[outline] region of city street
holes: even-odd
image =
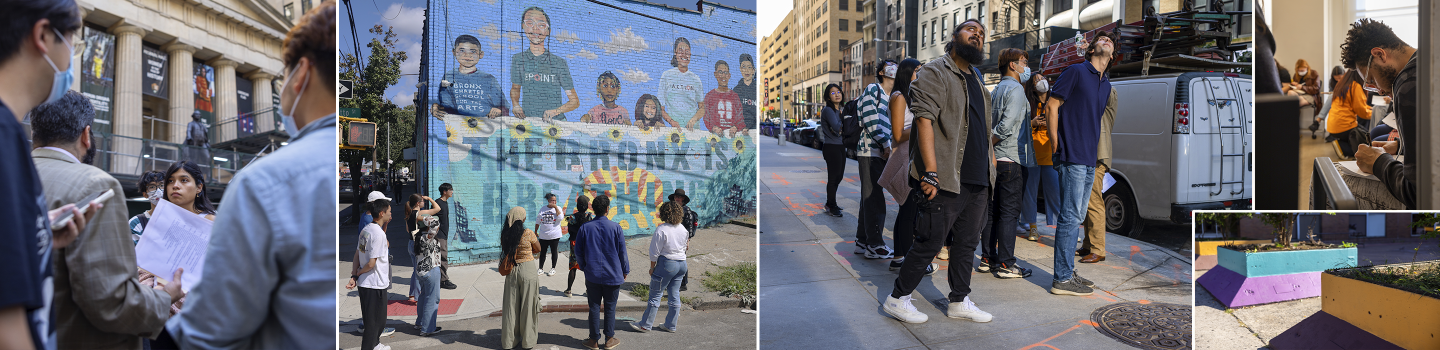
[[[856,162],[848,160],[845,180],[838,192],[838,204],[845,209],[843,217],[835,218],[823,214],[825,165],[819,151],[799,145],[768,146],[760,165],[762,215],[760,229],[762,328],[760,343],[765,348],[791,348],[795,347],[889,349],[922,348],[1026,348],[1041,347],[1083,349],[1117,348],[1123,346],[1100,329],[1111,324],[1117,314],[1111,307],[1134,301],[1127,310],[1175,304],[1173,312],[1149,312],[1163,316],[1152,320],[1154,326],[1131,332],[1154,340],[1148,348],[1189,347],[1192,278],[1190,252],[1112,234],[1107,237],[1108,261],[1095,264],[1078,264],[1079,272],[1097,284],[1095,294],[1086,297],[1050,295],[1054,227],[1042,227],[1038,244],[1017,237],[1016,253],[1022,267],[1033,269],[1035,275],[1022,280],[999,280],[986,273],[974,273],[971,298],[979,308],[995,316],[990,324],[944,318],[944,294],[949,291],[944,273],[949,262],[937,260],[941,270],[918,287],[915,298],[933,303],[916,303],[917,308],[931,317],[926,324],[905,324],[886,315],[880,305],[893,286],[895,273],[887,270],[888,259],[867,260],[852,253],[860,187]],[[1184,234],[1187,247],[1189,232],[1163,226],[1160,230],[1146,229],[1146,235],[1164,236]],[[887,222],[893,222],[898,206],[887,197]],[[1178,343],[1161,339],[1169,336],[1183,339]],[[887,246],[892,238],[887,223],[886,234]]]

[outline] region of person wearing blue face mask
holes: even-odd
[[[982,233],[981,244],[981,260],[977,268],[980,272],[991,272],[996,278],[1023,278],[1031,275],[1031,271],[1016,264],[1015,249],[1015,232],[1024,191],[1026,168],[1035,165],[1030,123],[1031,108],[1020,81],[1029,81],[1031,75],[1027,53],[1014,47],[1000,51],[998,63],[1003,77],[993,92],[991,144],[997,161],[995,179],[988,220]]]
[[[6,191],[0,191],[0,216],[8,219],[0,221],[0,265],[8,267],[11,273],[0,292],[0,325],[0,349],[54,349],[56,345],[56,328],[54,324],[52,255],[72,243],[102,205],[92,205],[84,215],[78,215],[73,204],[46,211],[42,184],[33,160],[27,133],[20,121],[36,106],[60,99],[74,80],[72,37],[82,26],[75,0],[0,0],[0,46],[0,76],[5,77],[5,84],[0,84],[0,183],[6,184]],[[51,231],[51,221],[65,214],[77,214],[62,229]]]
[[[203,267],[206,271],[205,280],[188,293],[184,310],[165,325],[180,348],[275,349],[311,348],[334,342],[336,302],[333,279],[336,267],[337,204],[332,200],[315,200],[337,197],[333,167],[337,155],[336,76],[336,3],[331,0],[303,14],[284,40],[282,58],[286,74],[280,92],[280,108],[289,144],[251,163],[230,181],[219,207]]]

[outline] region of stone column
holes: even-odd
[[[171,135],[169,139],[162,139],[161,141],[183,144],[185,138],[186,126],[190,121],[195,110],[194,105],[193,53],[199,48],[175,40],[161,48],[168,53],[169,72],[167,78],[169,86],[169,115]]]
[[[212,144],[236,139],[238,122],[234,119],[238,116],[235,67],[239,64],[231,59],[220,57],[207,62],[207,64],[215,67],[216,72],[215,77],[215,123],[219,126],[216,131],[217,135],[212,135]]]
[[[139,163],[141,155],[141,145],[139,140],[142,136],[142,87],[143,83],[142,40],[146,30],[137,26],[123,23],[109,30],[117,36],[114,90],[112,109],[112,132],[116,135],[130,138],[116,137],[111,149],[116,153],[111,159],[111,173],[138,175],[142,173]]]
[[[262,70],[257,70],[245,76],[252,81],[253,90],[251,97],[253,104],[253,111],[257,112],[255,119],[256,124],[255,133],[261,133],[275,130],[275,113],[266,110],[272,107],[272,82],[274,75],[267,73]]]
[[[90,11],[82,6],[79,10],[82,24],[81,28],[77,29],[73,36],[68,39],[75,40],[83,40],[84,26],[83,28],[84,19]],[[77,70],[75,79],[72,83],[71,90],[77,91],[81,91],[81,77],[79,76],[80,72]],[[72,64],[79,64],[79,58],[82,57],[82,51],[77,51],[72,53],[76,59],[72,61]],[[116,32],[112,33],[117,35],[120,33]]]

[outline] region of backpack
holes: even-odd
[[[863,133],[863,129],[860,124],[858,115],[857,100],[851,100],[845,104],[842,114],[842,142],[845,147],[852,149],[857,147]]]

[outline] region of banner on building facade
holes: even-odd
[[[90,100],[95,110],[95,120],[91,130],[110,134],[112,128],[111,124],[114,90],[114,61],[115,37],[105,31],[92,28],[84,27],[84,47],[77,63],[81,72],[81,81],[80,92]]]
[[[255,133],[256,127],[256,117],[252,115],[253,109],[253,102],[252,98],[253,88],[253,81],[240,77],[236,77],[236,94],[237,112],[239,120],[237,122],[238,136],[243,137]]]
[[[169,99],[168,88],[166,82],[166,77],[168,73],[168,55],[164,52],[158,49],[147,46],[142,46],[142,59],[143,63],[142,70],[144,72],[142,92],[146,95],[164,99]]]
[[[214,68],[197,61],[194,64],[194,82],[193,86],[194,102],[194,109],[200,116],[202,121],[207,125],[212,126],[216,125],[214,111]]]

